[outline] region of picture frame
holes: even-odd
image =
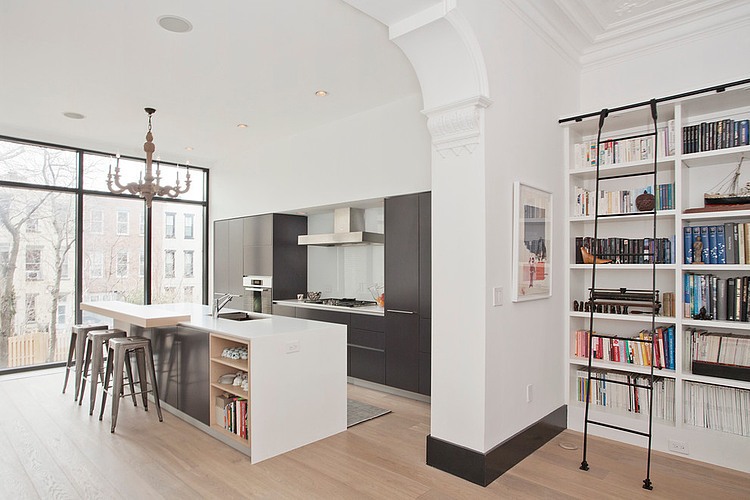
[[[553,247],[552,234],[552,193],[520,182],[515,180],[513,198],[513,242],[512,301],[518,302],[548,298],[551,297],[552,270],[550,265]]]

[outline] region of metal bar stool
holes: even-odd
[[[62,393],[64,394],[68,383],[70,372],[74,366],[75,372],[75,400],[78,401],[84,363],[85,345],[88,333],[95,330],[105,330],[109,328],[106,324],[87,325],[82,324],[73,326],[71,332],[70,343],[66,366],[65,378]]]
[[[117,338],[126,337],[126,331],[119,329],[102,330],[92,331],[88,333],[86,344],[85,361],[81,386],[79,405],[81,405],[84,398],[84,393],[87,379],[91,383],[90,394],[90,402],[89,415],[93,415],[95,404],[97,383],[104,380],[104,367],[103,348],[106,348],[110,339]],[[133,393],[133,381],[131,365],[128,359],[127,367],[131,393]],[[132,395],[133,403],[137,406],[135,395]]]
[[[123,390],[123,370],[126,358],[131,352],[135,352],[138,366],[141,391],[145,411],[148,411],[148,405],[147,392],[153,392],[156,407],[159,421],[163,421],[160,405],[151,342],[149,338],[134,336],[133,337],[113,338],[109,340],[108,355],[105,380],[103,384],[102,402],[99,419],[102,420],[105,408],[107,394],[110,393],[112,400],[111,432],[115,431],[120,398]],[[146,379],[146,368],[148,368],[148,376],[150,377],[151,387],[149,391]],[[109,384],[112,377],[114,377],[111,389]],[[131,394],[135,395],[131,384]]]

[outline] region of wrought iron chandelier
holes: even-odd
[[[179,171],[177,173],[174,186],[164,186],[160,185],[161,178],[160,165],[157,161],[156,176],[152,174],[152,157],[155,150],[152,132],[152,115],[157,111],[153,108],[145,108],[148,118],[148,128],[144,150],[146,154],[146,166],[145,177],[139,176],[138,182],[131,182],[124,185],[120,183],[119,154],[113,177],[111,165],[107,177],[107,186],[111,193],[120,194],[127,192],[141,196],[145,200],[147,207],[151,207],[153,196],[167,196],[173,198],[185,193],[189,190],[191,183],[189,169],[186,176],[184,188],[180,186]]]

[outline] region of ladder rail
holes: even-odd
[[[644,343],[650,344],[651,361],[648,377],[649,385],[645,386],[636,383],[615,381],[592,375],[593,339],[597,337],[612,337],[594,333],[594,325],[596,278],[597,259],[601,256],[597,245],[593,245],[592,251],[593,257],[591,276],[590,300],[591,304],[589,317],[587,363],[587,377],[585,395],[585,411],[583,453],[580,470],[590,470],[587,460],[588,442],[588,425],[592,424],[641,435],[648,438],[647,454],[646,477],[643,481],[643,489],[653,490],[653,486],[650,477],[653,428],[654,374],[655,346],[654,336],[656,332],[656,307],[652,307],[651,318],[650,339],[637,339]],[[645,389],[649,391],[648,422],[648,433],[589,419],[591,400],[592,380],[602,380]],[[634,177],[640,175],[652,175],[652,189],[655,193],[658,185],[658,126],[657,99],[653,99],[649,102],[653,124],[653,132],[634,136],[632,137],[644,137],[653,135],[653,170],[650,172],[602,177],[600,166],[600,150],[602,130],[609,111],[606,107],[600,111],[597,136],[596,151],[595,205],[594,220],[594,241],[598,241],[599,218],[620,214],[599,214],[599,191],[601,180]],[[651,291],[652,299],[656,304],[656,259],[651,257]],[[652,242],[657,240],[657,206],[646,213],[652,216]]]

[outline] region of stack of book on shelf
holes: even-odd
[[[585,248],[588,253],[593,255],[595,250],[598,257],[610,260],[616,264],[650,264],[652,254],[657,264],[669,264],[674,263],[674,249],[673,238],[639,238],[635,239],[631,238],[610,237],[594,239],[593,237],[576,237],[575,241],[576,247],[576,264],[584,264],[584,258],[580,248]]]
[[[599,165],[609,165],[653,159],[653,146],[654,136],[613,141],[605,139],[601,140],[599,150]],[[596,167],[596,160],[597,156],[596,147],[597,141],[594,139],[574,144],[574,153],[573,164],[576,169],[591,167]],[[674,120],[669,120],[666,127],[661,128],[657,131],[658,137],[657,143],[658,147],[657,154],[659,158],[674,154],[675,146],[675,127]]]
[[[592,359],[644,366],[648,366],[652,364],[650,343],[644,342],[652,339],[649,331],[643,330],[630,339],[603,337],[594,337],[592,344]],[[656,339],[654,345],[654,367],[660,369],[664,368],[674,370],[675,348],[674,326],[656,328]],[[582,358],[588,357],[589,335],[589,330],[576,330],[576,337],[575,356]]]
[[[683,127],[683,153],[692,153],[741,146],[750,144],[749,125],[748,119],[738,120],[728,119],[724,119],[713,122],[705,122],[689,126]]]
[[[686,226],[683,231],[684,245],[684,264],[698,263],[707,264],[750,264],[750,223],[725,223],[725,224],[705,226]],[[699,239],[701,243],[698,248],[702,247],[700,259],[695,255],[696,248],[695,244]]]
[[[684,420],[686,424],[750,437],[750,390],[686,381],[683,398],[684,404]]]
[[[750,321],[750,276],[743,276],[723,278],[710,274],[703,274],[687,273],[683,276],[684,282],[684,317],[689,318],[745,322]],[[706,313],[701,315],[702,310]]]
[[[217,424],[232,433],[244,439],[248,439],[248,428],[247,424],[248,414],[248,400],[239,397],[225,394],[216,397],[216,402],[215,407]]]
[[[596,369],[592,369],[592,375],[604,380],[591,380],[591,390],[589,402],[594,405],[637,413],[647,414],[649,410],[649,394],[646,388],[649,383],[649,376]],[[654,403],[653,418],[674,422],[675,382],[672,378],[654,377],[653,395]],[[577,396],[579,402],[586,402],[587,370],[582,369],[577,371]],[[609,380],[630,384],[626,385],[619,383],[608,383]]]
[[[686,331],[690,336],[690,350],[692,369],[694,374],[713,376],[750,381],[750,336],[724,333],[710,332],[703,330],[692,328]]]
[[[674,183],[658,185],[655,194],[652,185],[636,188],[610,191],[604,190],[599,190],[599,214],[619,214],[640,212],[636,206],[636,198],[643,193],[654,194],[656,211],[674,209]],[[573,216],[593,216],[595,212],[595,192],[582,187],[575,187],[575,202],[572,213]]]

